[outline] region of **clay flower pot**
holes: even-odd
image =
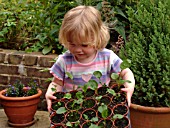
[[[19,97],[9,97],[2,95],[5,94],[6,90],[2,90],[0,93],[1,105],[2,103],[5,112],[8,118],[8,123],[10,126],[19,127],[23,127],[31,125],[35,122],[34,117],[35,114],[37,109],[38,104],[40,101],[40,97],[42,93],[43,92],[39,89],[37,94],[31,95],[33,96]]]
[[[117,128],[129,128],[130,124],[130,120],[125,116],[123,118],[119,119],[118,118],[114,120],[114,127]]]
[[[75,122],[81,119],[81,113],[75,110],[71,111],[69,111],[66,115],[66,120],[70,122]]]
[[[61,107],[65,107],[65,102],[63,101],[54,101],[52,102],[51,111],[54,112]]]
[[[95,99],[91,98],[86,98],[82,103],[82,105],[83,109],[90,108],[95,108],[97,104],[97,101]]]
[[[95,94],[95,90],[93,90],[89,88],[88,88],[86,92],[83,92],[83,93],[86,98],[89,97],[93,97]]]
[[[152,128],[169,128],[170,126],[170,107],[148,107],[135,104],[131,104],[130,109],[130,113],[131,111],[130,115],[131,123],[133,128],[145,128],[143,127]]]
[[[65,92],[56,92],[53,94],[57,99],[55,100],[62,100],[64,98]]]
[[[103,87],[99,87],[97,90],[97,95],[102,95],[103,96],[108,94],[107,89],[109,89],[109,87],[107,86],[101,86]]]
[[[65,121],[65,114],[58,114],[55,112],[53,112],[50,116],[51,124],[55,126],[59,124],[63,124],[61,123]]]
[[[98,122],[98,126],[102,127],[103,128],[112,128],[113,126],[113,121],[110,119],[102,119]]]
[[[113,114],[120,114],[126,116],[128,114],[129,108],[124,104],[118,104],[114,106],[113,109]]]
[[[97,114],[96,110],[95,110],[91,108],[87,108],[89,109],[85,109],[82,113],[82,119],[85,121],[89,121],[93,118],[97,117]]]

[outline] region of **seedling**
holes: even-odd
[[[131,60],[127,59],[123,61],[120,66],[121,70],[119,73],[112,73],[111,75],[111,79],[115,80],[118,85],[118,87],[119,89],[121,84],[122,85],[126,82],[131,83],[131,81],[127,80],[123,80],[120,74],[121,74],[124,69],[129,68],[131,64]]]

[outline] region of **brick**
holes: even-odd
[[[14,84],[17,80],[21,81],[24,85],[27,85],[31,79],[36,80],[38,83],[39,85],[39,79],[38,78],[34,78],[23,76],[16,76],[18,75],[14,76],[15,75],[11,76],[10,77],[10,81],[9,82],[10,84]]]
[[[38,60],[38,65],[41,67],[50,67],[54,64],[54,60],[56,57],[56,55],[50,55],[46,56],[40,56]]]
[[[46,80],[48,79],[40,79],[40,85],[43,89],[47,89],[50,83],[51,82]]]
[[[0,85],[0,91],[5,89],[9,86],[6,85]]]
[[[8,62],[11,64],[21,64],[22,58],[23,58],[23,54],[9,54],[9,58]]]
[[[8,85],[8,77],[9,76],[5,75],[0,74],[0,83],[4,85]]]
[[[5,55],[7,54],[0,52],[0,63],[3,63],[5,59]]]
[[[25,55],[24,60],[26,66],[30,66],[37,65],[37,56],[33,55],[35,56],[29,54],[27,55]]]
[[[39,71],[43,69],[42,68],[34,67],[27,67],[27,76],[32,77],[46,78],[52,77],[52,75],[47,71],[48,72],[43,72]]]
[[[7,74],[11,75],[15,74],[19,74],[18,71],[18,66],[6,64],[0,64],[0,74]]]

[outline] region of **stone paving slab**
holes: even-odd
[[[26,128],[49,128],[50,124],[49,117],[49,113],[46,111],[37,111],[35,115],[35,120],[36,120],[34,124],[33,125],[28,127],[23,127]],[[7,123],[8,119],[7,120],[6,114],[5,114],[3,109],[0,109],[0,128],[15,128],[13,127],[9,127]]]

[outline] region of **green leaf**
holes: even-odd
[[[86,92],[88,88],[88,84],[86,83],[82,88],[83,92]]]
[[[78,99],[82,99],[84,96],[82,93],[82,91],[78,91],[76,94],[76,96]]]
[[[43,54],[45,55],[51,51],[52,50],[52,46],[45,46],[43,50],[42,51]]]
[[[98,111],[101,113],[106,110],[107,110],[107,106],[103,104],[102,105],[98,107]]]
[[[122,26],[117,25],[114,27],[114,31],[115,30],[122,36],[126,43],[126,41],[125,28]]]
[[[91,123],[90,127],[88,128],[102,128],[99,126]]]
[[[127,19],[127,18],[120,8],[116,7],[115,10],[117,13],[118,14],[122,16]]]
[[[71,94],[70,93],[66,93],[64,96],[64,98],[69,99],[71,99]]]
[[[111,75],[111,79],[116,80],[120,77],[119,76],[117,73],[112,73]]]
[[[72,127],[72,123],[71,122],[67,122],[66,125],[67,126],[68,126]]]
[[[120,66],[121,70],[128,68],[131,66],[131,60],[127,59],[125,61],[124,59]]]
[[[99,120],[98,117],[94,117],[89,121],[93,122],[97,122]]]
[[[100,79],[102,75],[103,74],[99,71],[95,71],[93,74],[96,78]]]
[[[66,109],[65,107],[61,107],[55,112],[58,114],[62,114],[68,111]]]
[[[124,117],[124,116],[120,114],[115,114],[113,117],[113,119],[118,119],[116,118],[121,119]]]
[[[67,72],[66,71],[67,76],[72,80],[73,80],[73,75],[71,73]]]
[[[56,90],[56,88],[51,88],[51,89],[54,93]]]
[[[98,87],[98,83],[94,80],[89,80],[88,83],[85,84],[89,84],[87,85],[91,87],[91,89],[96,90]]]
[[[107,93],[108,92],[114,96],[116,96],[116,92],[112,89],[107,89]]]

